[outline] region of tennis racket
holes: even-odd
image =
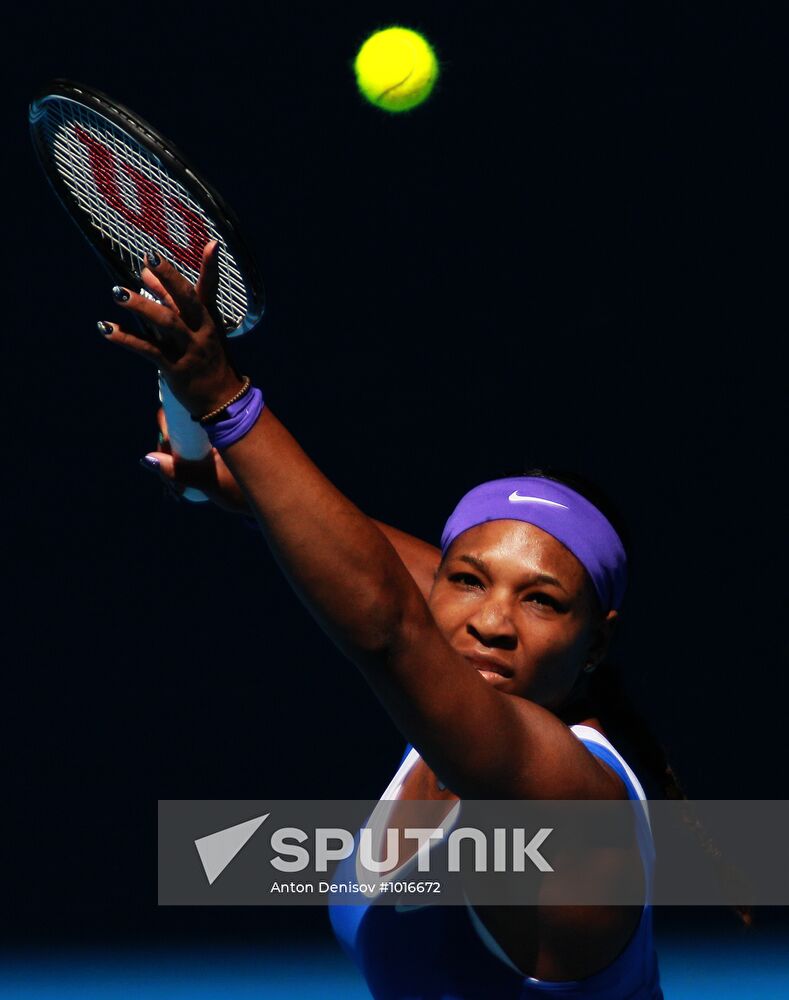
[[[188,163],[176,147],[135,114],[97,90],[66,80],[56,80],[43,89],[31,103],[29,117],[32,139],[42,167],[56,195],[108,269],[115,284],[138,288],[144,296],[154,297],[140,285],[145,252],[156,250],[194,284],[198,279],[203,248],[210,239],[219,241],[217,307],[229,337],[244,334],[259,322],[264,308],[262,282],[234,215],[219,195]],[[195,461],[207,455],[211,446],[204,431],[172,395],[160,373],[159,389],[174,454]],[[189,488],[183,495],[192,500],[207,499],[201,491]]]

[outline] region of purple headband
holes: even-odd
[[[620,539],[607,519],[591,502],[566,485],[546,478],[524,476],[490,481],[474,488],[462,498],[447,522],[442,535],[442,555],[446,553],[453,541],[465,531],[484,522],[506,519],[523,521],[542,529],[562,543],[583,565],[591,579],[604,611],[620,608],[626,585],[626,555]]]

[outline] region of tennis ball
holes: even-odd
[[[424,37],[412,30],[403,27],[393,26],[374,33],[362,46],[355,60],[354,67],[360,91],[370,102],[387,111],[394,112],[406,111],[422,103],[430,95],[440,70],[434,52]]]

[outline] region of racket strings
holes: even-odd
[[[58,99],[47,101],[45,113],[35,122],[51,152],[56,169],[78,207],[88,216],[91,226],[133,272],[140,273],[145,252],[155,249],[176,263],[182,273],[193,283],[198,279],[202,248],[209,239],[218,239],[223,251],[220,256],[217,307],[225,322],[232,327],[241,326],[248,311],[248,298],[241,272],[217,230],[216,224],[181,183],[173,178],[156,158],[130,136],[103,117],[71,101]]]

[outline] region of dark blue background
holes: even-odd
[[[207,12],[179,4],[91,9],[47,2],[14,14],[4,56],[12,71],[6,97],[5,524],[7,548],[4,690],[5,788],[20,844],[12,857],[8,928],[27,937],[96,934],[254,935],[321,924],[322,913],[156,911],[153,866],[157,798],[374,797],[384,788],[403,743],[355,672],[329,645],[289,592],[256,534],[219,511],[172,503],[137,463],[154,442],[155,373],[94,333],[98,318],[119,318],[105,274],[45,184],[26,134],[26,102],[45,81],[58,75],[90,83],[139,112],[182,148],[235,208],[258,255],[268,292],[268,315],[238,349],[239,365],[266,389],[268,401],[332,480],[368,513],[434,541],[457,497],[476,482],[540,463],[572,467],[596,480],[625,511],[635,543],[632,581],[618,650],[634,695],[654,725],[691,797],[787,798],[784,708],[787,696],[785,426],[787,96],[785,38],[775,6],[729,9],[713,3],[373,4],[229,3]],[[356,94],[350,62],[369,32],[392,22],[420,28],[437,48],[443,71],[432,100],[409,116],[386,116]]]

